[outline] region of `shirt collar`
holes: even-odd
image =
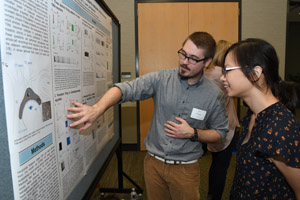
[[[202,75],[198,81],[194,84],[193,85],[189,85],[189,86],[193,86],[198,87],[200,86],[204,78],[204,74],[205,74],[204,70],[202,70]],[[184,83],[188,84],[187,81],[187,79],[183,79],[179,74],[178,72],[179,81],[180,80],[182,82],[186,82]]]
[[[259,113],[257,114],[257,118],[260,118],[265,116],[268,115],[268,114],[273,112],[275,110],[273,109],[277,109],[274,107],[278,107],[280,104],[280,102],[279,101],[269,106],[263,110]]]
[[[256,119],[264,117],[270,113],[272,113],[275,107],[277,107],[281,105],[280,101],[277,102],[267,107],[263,110],[257,114]],[[247,112],[247,119],[248,117],[250,121],[250,118],[253,113],[251,109],[249,108]]]

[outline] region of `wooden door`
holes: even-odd
[[[166,68],[178,68],[178,57],[177,52],[182,46],[184,39],[190,34],[195,31],[206,31],[213,35],[216,40],[224,39],[233,42],[238,41],[238,3],[233,2],[216,3],[138,3],[138,53],[139,57],[138,61],[139,71],[139,77],[147,73]],[[140,142],[141,150],[145,150],[144,144],[144,140],[149,130],[153,114],[153,102],[151,98],[150,100],[140,101],[140,108],[139,112],[140,116]]]
[[[189,34],[199,30],[208,32],[213,36],[216,41],[222,40],[226,40],[234,43],[238,41],[238,31],[239,11],[238,2],[222,2],[210,3],[205,2],[201,3],[189,3]]]

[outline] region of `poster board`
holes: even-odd
[[[67,113],[66,109],[73,100],[89,105],[94,104],[114,82],[120,82],[120,24],[103,1],[87,0],[43,0],[38,1],[26,0],[20,1],[2,0],[0,4],[0,58],[1,64],[0,77],[0,124],[1,176],[0,191],[4,199],[82,199],[98,172],[120,141],[120,106],[116,106],[110,109],[87,130],[81,133],[69,127],[71,121],[66,118]]]

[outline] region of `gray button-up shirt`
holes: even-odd
[[[147,150],[151,153],[166,159],[186,161],[197,159],[203,155],[202,144],[199,142],[194,142],[187,138],[183,139],[174,138],[166,136],[164,129],[164,125],[168,120],[178,123],[175,119],[176,116],[183,118],[191,127],[199,129],[213,129],[217,131],[223,139],[226,135],[228,131],[228,124],[224,96],[223,92],[212,82],[204,76],[194,85],[189,85],[187,80],[181,78],[178,74],[178,69],[165,69],[142,76],[132,81],[114,84],[121,89],[123,95],[120,103],[128,101],[144,100],[152,97],[154,102],[154,113],[150,129],[144,142]]]

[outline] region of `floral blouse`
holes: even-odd
[[[242,144],[248,132],[248,128],[252,113],[250,111],[242,122],[242,128],[241,136],[238,143],[236,167],[235,176],[231,192],[230,199],[236,200],[239,199],[246,199],[250,200],[257,199],[261,200],[268,199],[296,199],[295,195],[291,188],[274,163],[265,158],[271,155],[274,156],[279,156],[285,160],[289,166],[300,168],[300,125],[295,116],[281,103],[277,102],[264,110],[258,114],[251,132],[250,140],[246,143]]]

